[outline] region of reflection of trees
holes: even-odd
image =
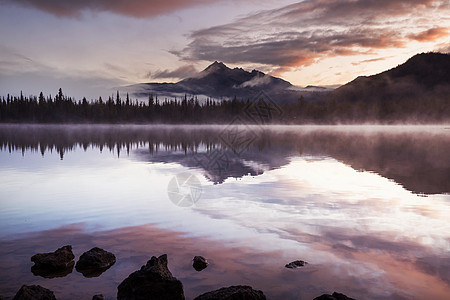
[[[88,126],[5,126],[0,128],[0,148],[4,151],[20,151],[24,153],[25,151],[40,152],[43,156],[47,152],[57,152],[62,158],[65,152],[74,150],[76,148],[81,148],[86,151],[89,148],[97,148],[101,151],[107,149],[112,152],[120,153],[124,151],[129,154],[131,150],[135,148],[148,147],[150,153],[161,151],[172,151],[195,152],[202,145],[208,149],[216,146],[216,140],[213,136],[199,132],[188,132],[182,129],[172,130],[163,129],[158,131],[153,128],[132,127]]]
[[[248,166],[245,162],[253,161],[270,169],[278,168],[288,163],[289,156],[310,155],[330,156],[358,170],[372,171],[394,180],[414,192],[427,194],[432,193],[449,193],[450,189],[447,180],[450,176],[450,157],[446,154],[450,146],[450,134],[444,134],[392,132],[385,131],[377,133],[342,131],[310,130],[301,130],[289,128],[281,132],[274,129],[251,127],[247,133],[252,139],[250,145],[237,151],[221,138],[222,127],[193,127],[189,128],[156,126],[1,126],[0,131],[0,150],[5,151],[38,152],[44,155],[48,152],[56,152],[63,158],[66,152],[79,148],[86,150],[90,148],[115,152],[119,157],[124,151],[128,155],[134,149],[146,149],[142,159],[154,161],[177,161],[184,165],[203,169],[207,178],[219,184],[227,178],[261,174],[263,170]]]

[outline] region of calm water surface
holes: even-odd
[[[153,255],[168,254],[170,271],[183,282],[187,299],[224,286],[246,284],[263,291],[269,299],[311,299],[324,293],[340,292],[357,299],[448,299],[450,292],[450,126],[305,126],[301,127],[213,126],[47,126],[1,125],[0,134],[0,295],[11,299],[22,284],[39,284],[54,291],[57,299],[89,299],[100,292],[108,299],[115,299],[118,284],[132,272],[140,268]],[[86,278],[75,270],[66,276],[48,279],[32,274],[30,257],[35,253],[53,251],[66,244],[72,245],[77,260],[82,253],[96,246],[115,253],[118,263],[98,277]],[[181,173],[198,178],[200,187],[183,186],[176,192],[194,201],[192,206],[180,206],[169,200],[168,183]],[[210,262],[208,268],[199,273],[193,269],[191,259],[196,255],[205,256]],[[284,264],[298,259],[310,262],[307,266],[295,270],[285,269]]]

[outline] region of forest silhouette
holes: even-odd
[[[66,95],[60,89],[54,97],[50,95],[45,97],[42,92],[37,96],[24,96],[22,92],[17,96],[8,95],[0,100],[0,122],[5,123],[155,123],[178,124],[182,123],[191,124],[226,124],[234,121],[241,116],[245,116],[236,122],[242,123],[273,124],[324,124],[373,122],[388,123],[406,122],[433,123],[449,121],[450,109],[445,100],[440,98],[423,100],[409,99],[394,101],[336,101],[336,99],[328,99],[320,101],[306,101],[302,96],[294,103],[277,104],[284,102],[265,98],[239,99],[235,97],[231,100],[217,100],[209,98],[202,102],[195,96],[160,100],[157,96],[149,95],[147,101],[132,100],[128,94],[123,100],[118,91],[115,96],[110,96],[105,102],[101,97],[89,101],[85,98],[78,100]],[[258,119],[248,118],[251,114]]]

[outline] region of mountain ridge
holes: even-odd
[[[144,83],[130,86],[134,91],[134,95],[147,97],[150,93],[158,96],[179,97],[186,94],[193,95],[202,95],[208,97],[219,99],[230,99],[234,97],[241,99],[249,99],[263,90],[268,95],[280,103],[295,102],[302,96],[308,100],[318,99],[322,93],[330,91],[330,88],[298,90],[291,83],[283,79],[266,74],[258,70],[246,71],[242,68],[230,68],[222,62],[215,61],[203,70],[191,76],[174,83]]]
[[[357,101],[366,101],[370,102],[379,101],[395,101],[429,99],[450,99],[450,54],[446,53],[429,52],[417,54],[408,59],[406,62],[395,67],[374,75],[368,76],[359,76],[353,80],[329,93],[323,98],[327,100],[356,102]]]
[[[353,80],[335,89],[325,87],[309,85],[303,88],[298,87],[283,79],[269,75],[257,70],[247,71],[238,67],[231,69],[222,62],[215,61],[198,73],[174,83],[145,83],[129,86],[134,96],[147,97],[151,94],[161,97],[181,97],[185,95],[195,95],[218,99],[230,99],[234,97],[245,100],[250,99],[261,91],[266,92],[276,103],[296,103],[302,96],[305,101],[314,101],[318,103],[323,103],[329,101],[369,102],[386,101],[403,101],[407,100],[422,101],[429,99],[448,99],[450,94],[450,54],[434,52],[415,54],[404,63],[380,73],[368,76],[358,76]]]

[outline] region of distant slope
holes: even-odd
[[[350,82],[342,86],[325,96],[325,99],[340,101],[385,101],[416,100],[437,99],[450,100],[450,54],[434,53],[423,53],[414,56],[405,63],[394,68],[376,75],[370,76],[361,76]]]
[[[162,97],[179,97],[185,94],[209,97],[217,99],[231,99],[235,96],[240,99],[250,99],[255,96],[261,91],[266,92],[275,102],[282,103],[295,102],[302,96],[307,100],[314,100],[319,98],[332,89],[319,87],[311,88],[299,88],[284,80],[273,76],[268,75],[256,70],[249,72],[239,68],[231,69],[221,62],[216,61],[202,71],[176,83],[146,83],[133,85],[126,88],[134,95],[140,97],[146,97],[150,94],[156,95]]]

